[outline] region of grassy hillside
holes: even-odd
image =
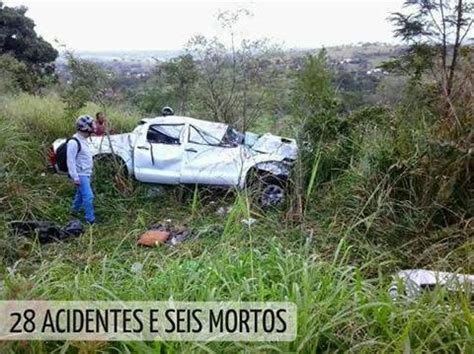
[[[327,48],[328,54],[331,59],[338,61],[351,58],[354,59],[363,59],[367,60],[369,64],[369,68],[373,68],[381,64],[381,63],[399,55],[403,48],[402,46],[391,45],[379,43],[366,43],[359,45],[349,45],[330,47]]]
[[[440,225],[438,210],[420,203],[417,198],[419,179],[430,177],[418,164],[430,137],[429,125],[408,126],[404,129],[385,130],[383,123],[354,125],[350,135],[350,151],[341,146],[323,146],[323,157],[317,171],[317,187],[309,193],[304,216],[296,221],[292,216],[292,195],[288,207],[278,210],[262,211],[251,204],[244,193],[228,193],[181,187],[162,188],[156,193],[155,186],[133,183],[127,194],[120,193],[111,186],[95,183],[97,212],[102,224],[88,228],[81,237],[64,242],[41,245],[34,241],[15,237],[8,230],[6,222],[17,219],[49,220],[64,224],[69,218],[69,206],[74,187],[62,176],[44,174],[48,147],[54,139],[72,134],[73,119],[65,117],[63,104],[56,96],[37,97],[22,95],[0,98],[0,245],[2,264],[0,271],[1,299],[96,300],[271,300],[293,301],[298,307],[298,338],[292,343],[161,343],[2,342],[0,346],[1,353],[28,352],[157,352],[232,352],[241,351],[314,353],[323,351],[392,352],[424,351],[467,352],[474,346],[473,304],[469,293],[450,293],[440,288],[415,299],[392,300],[387,291],[395,270],[414,267],[474,273],[473,258],[472,221],[467,220]],[[175,246],[146,249],[136,245],[137,238],[151,225],[166,219],[192,227],[196,239]],[[134,127],[140,116],[115,108],[107,112],[118,131],[126,131]],[[341,165],[337,175],[330,178],[324,174],[337,164],[341,152],[350,158],[350,164]],[[220,206],[232,206],[232,211],[224,217],[215,213]],[[240,221],[250,215],[258,220],[249,228]],[[143,265],[142,271],[133,271],[135,262]],[[83,112],[95,112],[98,108],[90,105]],[[385,124],[397,124],[396,120]]]

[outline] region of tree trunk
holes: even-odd
[[[458,0],[457,10],[456,27],[456,33],[455,40],[453,48],[453,52],[452,59],[450,67],[448,80],[446,89],[448,98],[450,98],[452,92],[452,88],[454,77],[455,71],[457,64],[457,60],[460,44],[460,37],[463,18],[463,0]]]

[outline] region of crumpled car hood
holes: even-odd
[[[257,139],[250,147],[253,150],[260,153],[280,155],[288,159],[295,160],[297,157],[297,147],[296,140],[274,135],[270,133],[266,133]]]

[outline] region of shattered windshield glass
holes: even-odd
[[[204,145],[220,145],[220,140],[201,130],[193,126],[190,126],[189,138],[189,142]]]
[[[242,144],[244,140],[244,134],[243,134],[232,127],[228,127],[224,136],[222,140],[222,144],[224,145],[228,145],[235,146]]]

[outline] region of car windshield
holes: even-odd
[[[226,131],[222,139],[221,144],[224,145],[236,146],[242,144],[244,140],[244,134],[238,131],[234,128],[229,126]]]
[[[224,134],[220,139],[197,127],[191,126],[190,128],[189,141],[193,143],[205,145],[221,146],[228,147],[235,147],[243,143],[244,139],[244,135],[235,129],[231,127],[227,127]]]

